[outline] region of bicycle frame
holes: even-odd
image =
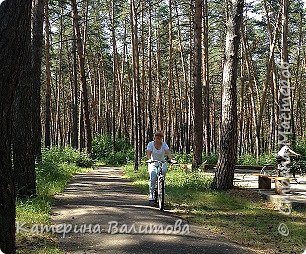
[[[267,166],[265,166],[261,169],[260,174],[263,174],[271,176],[283,176],[286,174],[292,174],[294,179],[295,177],[296,179],[296,173],[299,173],[300,176],[303,176],[303,171],[300,164],[299,165],[299,160],[292,156],[291,158],[291,162],[288,166],[288,163],[287,166],[283,165],[281,160],[277,160],[277,164],[274,167],[274,169],[268,169]]]
[[[147,161],[147,163],[157,163],[157,165],[154,165],[154,169],[156,169],[157,176],[157,180],[155,184],[154,199],[155,203],[157,203],[157,201],[159,205],[159,209],[162,210],[164,209],[164,204],[165,186],[165,178],[163,174],[162,173],[163,164],[166,163],[166,162],[154,160],[149,160],[151,161]]]

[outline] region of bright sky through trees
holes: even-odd
[[[304,5],[306,8],[306,0],[302,0],[304,1]],[[0,0],[0,5],[3,1],[4,3],[4,0]],[[250,2],[250,0],[246,1],[249,2]]]

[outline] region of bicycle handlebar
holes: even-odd
[[[147,160],[146,163],[153,163],[157,162],[161,163],[165,163],[166,161],[152,160]]]
[[[166,163],[166,161],[152,160],[147,160],[146,163],[157,163],[155,162],[160,163]],[[178,163],[176,162],[172,163],[171,161],[169,162],[173,164]]]

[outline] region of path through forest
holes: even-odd
[[[238,254],[246,254],[255,252],[229,242],[223,238],[212,234],[194,225],[189,224],[178,217],[171,211],[160,212],[156,207],[149,205],[146,195],[139,194],[136,188],[127,180],[122,177],[122,171],[118,168],[101,167],[93,171],[75,176],[63,194],[57,195],[55,198],[52,218],[55,225],[65,224],[69,232],[64,236],[60,233],[60,247],[69,253],[92,253],[115,254],[140,253],[144,254],[151,253],[163,253],[172,254],[181,253]],[[85,229],[85,233],[74,233],[74,231]],[[86,228],[81,227],[86,224]]]

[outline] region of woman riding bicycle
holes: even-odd
[[[176,163],[176,161],[174,160],[172,155],[167,144],[163,141],[163,134],[161,131],[157,131],[154,136],[154,140],[148,143],[147,148],[147,158],[150,160],[154,160],[161,161],[165,162],[165,155],[169,158],[172,163]],[[149,187],[149,201],[154,201],[154,192],[155,186],[157,179],[157,173],[155,169],[156,165],[153,163],[149,163],[148,165],[148,169],[150,178]],[[162,173],[165,177],[167,170],[167,164],[163,162]]]
[[[278,166],[278,171],[280,176],[285,176],[288,174],[291,164],[291,158],[289,157],[298,157],[301,155],[288,148],[290,147],[286,145],[284,146],[283,146],[277,154],[276,158]]]

